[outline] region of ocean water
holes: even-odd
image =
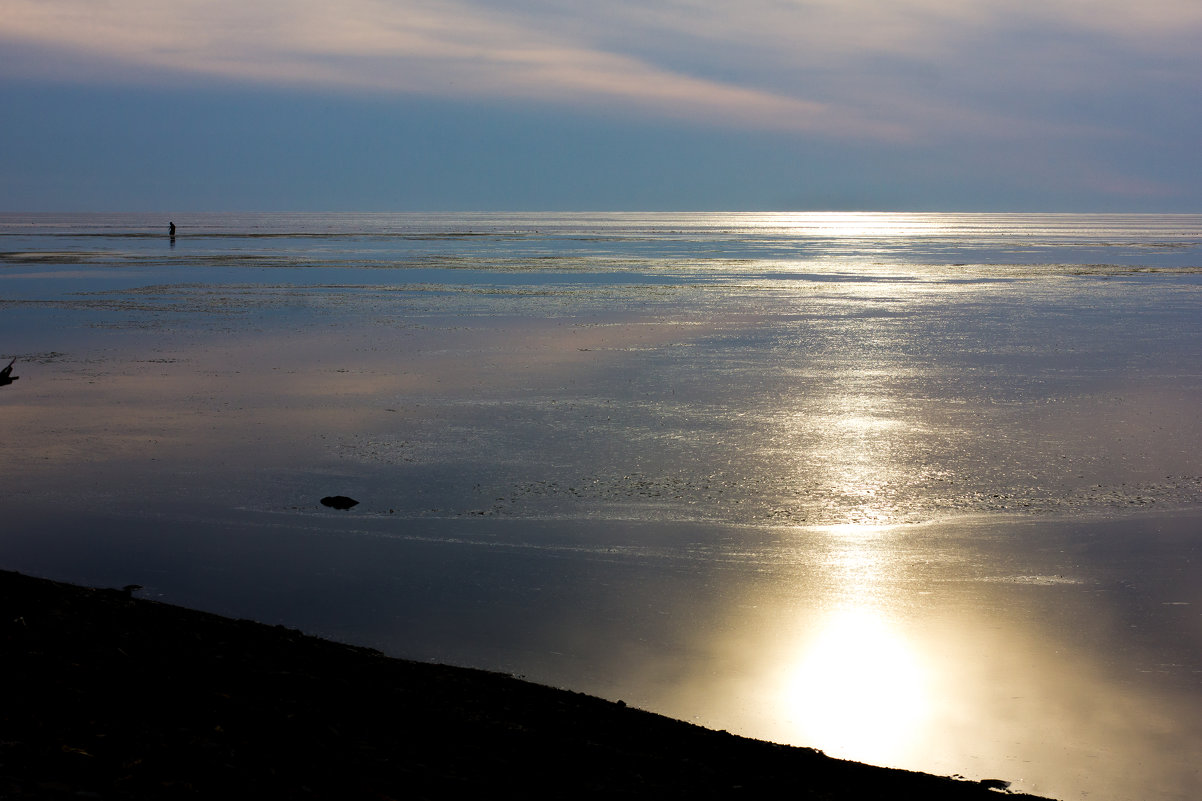
[[[632,214],[352,214],[0,215],[0,355],[20,379],[0,389],[6,455],[0,476],[13,509],[0,536],[3,567],[84,583],[145,585],[148,597],[296,627],[404,656],[502,670],[756,737],[821,748],[832,755],[940,773],[1013,780],[1015,788],[1066,798],[1193,798],[1202,747],[1202,215]],[[346,513],[319,505],[332,493],[361,501]]]

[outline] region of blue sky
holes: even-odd
[[[0,210],[386,210],[797,209],[1133,211],[1202,211],[1202,4],[1194,0],[868,0],[653,0],[588,3],[577,0],[341,0],[337,3],[294,0],[0,0]]]

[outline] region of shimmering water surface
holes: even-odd
[[[3,567],[85,583],[144,584],[148,597],[294,626],[405,656],[491,668],[616,699],[711,726],[881,764],[1015,781],[1015,788],[1071,799],[1194,798],[1202,745],[1202,216],[774,214],[427,215],[178,215],[174,242],[161,215],[0,215],[0,354],[21,379],[0,389],[6,519],[0,541]],[[360,499],[353,511],[335,513],[316,502],[331,493]]]

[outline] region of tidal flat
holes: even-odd
[[[16,359],[17,382],[0,390],[6,453],[0,472],[8,501],[0,552],[4,568],[95,586],[143,585],[147,597],[377,648],[393,656],[502,671],[716,728],[894,768],[1013,781],[1013,789],[1065,799],[1188,799],[1198,785],[1202,750],[1202,326],[1196,234],[1058,241],[1044,230],[988,241],[876,232],[791,253],[785,233],[736,247],[659,222],[620,237],[563,233],[542,220],[515,233],[398,239],[370,232],[349,238],[181,236],[172,248],[160,239],[14,233],[0,260],[0,356]],[[322,507],[319,498],[339,493],[360,501],[347,512]]]

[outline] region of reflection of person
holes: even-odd
[[[15,361],[15,357],[6,367],[0,370],[0,386],[4,386],[12,383],[20,377],[11,375]]]
[[[173,221],[169,223],[169,236],[174,237],[176,234],[176,226]]]

